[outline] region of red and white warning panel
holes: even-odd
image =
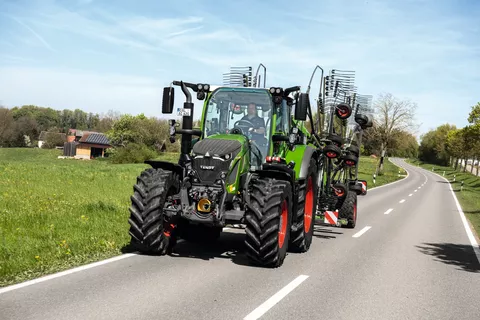
[[[330,224],[333,225],[337,225],[338,217],[338,210],[334,210],[336,211],[325,211],[324,223]]]

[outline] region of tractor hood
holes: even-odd
[[[246,150],[248,146],[247,138],[241,135],[227,134],[219,134],[201,140],[195,143],[193,147],[194,156],[219,157],[228,160],[235,158],[241,151],[242,149]]]

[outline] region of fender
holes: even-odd
[[[292,187],[292,191],[294,191],[295,183],[295,171],[286,165],[282,164],[272,164],[264,163],[261,170],[255,171],[255,173],[262,176],[266,176],[274,178],[278,178],[279,177],[290,182]]]
[[[303,156],[299,173],[299,175],[298,179],[306,179],[310,164],[310,161],[315,152],[316,154],[316,149],[310,146],[306,146]]]
[[[183,180],[184,174],[184,168],[181,166],[177,164],[165,161],[155,160],[146,160],[144,163],[149,165],[156,169],[161,169],[174,172],[178,174],[180,178],[180,180]]]

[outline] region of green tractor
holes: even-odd
[[[178,238],[196,242],[208,242],[217,240],[225,226],[239,224],[245,225],[245,239],[246,255],[253,264],[268,267],[280,267],[283,263],[287,252],[305,252],[309,250],[313,237],[316,210],[320,208],[319,200],[325,182],[323,166],[325,162],[324,143],[313,127],[309,133],[305,125],[307,118],[313,123],[309,93],[302,93],[299,86],[285,88],[277,87],[267,88],[248,86],[248,78],[243,86],[226,86],[212,87],[208,84],[197,84],[173,80],[172,85],[180,87],[186,98],[182,108],[177,108],[177,115],[182,116],[182,129],[174,120],[170,120],[170,141],[174,143],[176,134],[181,134],[181,151],[178,163],[152,160],[146,161],[151,167],[142,172],[137,180],[131,202],[129,224],[132,245],[140,252],[164,255],[171,252]],[[174,86],[163,88],[162,114],[171,114],[174,108]],[[200,128],[193,128],[193,106],[191,91],[195,92],[198,100],[204,100]]]
[[[176,134],[181,134],[181,153],[178,163],[150,160],[145,162],[152,167],[142,172],[137,181],[131,201],[129,224],[132,243],[137,250],[144,253],[167,254],[178,238],[195,241],[216,240],[225,226],[233,224],[245,224],[245,242],[247,255],[253,263],[268,267],[277,267],[283,264],[287,251],[306,252],[312,242],[317,191],[317,163],[320,151],[310,141],[311,137],[304,125],[307,115],[311,113],[308,94],[301,93],[299,86],[284,88],[231,87],[225,86],[213,88],[206,84],[196,84],[173,80],[173,85],[180,86],[186,98],[182,109],[176,111],[183,116],[182,129],[178,128],[175,120],[170,120],[170,140],[174,143]],[[197,99],[204,100],[200,129],[192,129],[193,115],[193,105],[190,90],[197,93]],[[165,87],[164,91],[162,113],[172,114],[174,106],[174,87]],[[192,144],[192,136],[198,136],[196,143]],[[295,115],[292,121],[292,107]]]

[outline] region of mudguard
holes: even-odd
[[[300,180],[302,179],[306,179],[307,174],[309,169],[311,159],[316,150],[312,147],[307,145],[305,151],[303,155],[298,179]]]
[[[181,180],[183,179],[184,175],[184,168],[181,166],[177,164],[165,161],[155,160],[146,160],[144,163],[148,164],[154,168],[157,169],[161,169],[174,172],[178,174]]]

